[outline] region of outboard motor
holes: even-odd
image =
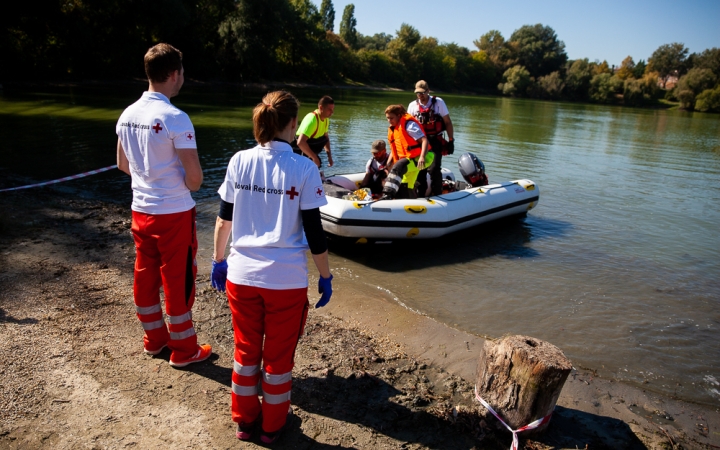
[[[458,164],[460,172],[463,177],[471,186],[476,187],[487,184],[487,178],[485,175],[485,165],[473,154],[468,152],[461,155],[458,160]]]

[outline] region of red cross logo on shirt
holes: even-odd
[[[286,194],[289,195],[291,200],[294,200],[294,196],[299,196],[299,192],[295,191],[295,188],[296,187],[292,186],[290,191],[287,191]]]
[[[158,121],[152,128],[158,135],[159,131],[163,129],[160,125],[160,124]]]
[[[188,141],[192,141],[193,139],[193,135],[192,133],[188,133],[186,136],[186,140]]]
[[[317,188],[316,192],[316,196],[319,197],[322,195],[323,191],[321,188]]]

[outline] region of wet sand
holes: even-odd
[[[141,332],[132,304],[132,266],[134,257],[128,207],[79,198],[73,193],[44,188],[0,195],[0,341],[4,344],[0,362],[0,448],[209,448],[254,448],[258,444],[237,442],[229,412],[229,389],[232,366],[232,329],[225,297],[209,288],[207,249],[199,253],[198,295],[193,312],[200,341],[213,344],[216,355],[209,361],[179,371],[168,367],[166,352],[154,358],[142,354]],[[402,307],[383,291],[367,292],[341,275],[334,282],[335,293],[328,307],[312,311],[297,353],[293,392],[293,417],[277,448],[508,448],[511,438],[492,418],[482,419],[483,410],[472,397],[477,352],[484,339],[458,331]],[[659,396],[648,391],[596,376],[591,370],[576,368],[566,383],[547,433],[520,441],[526,449],[575,448],[720,448],[720,415],[718,410]],[[311,287],[318,279],[311,268]]]

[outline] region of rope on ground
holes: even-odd
[[[85,177],[107,171],[113,169],[117,168],[117,165],[114,165],[74,175],[55,180],[49,181],[28,185],[17,187],[10,188],[0,189],[0,192],[3,192],[19,190],[43,186],[53,184]]]

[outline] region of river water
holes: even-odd
[[[457,156],[469,150],[484,161],[491,183],[528,177],[540,187],[540,204],[523,220],[480,227],[434,241],[413,241],[390,245],[332,246],[331,265],[340,283],[357,283],[456,328],[487,337],[528,334],[559,346],[575,364],[653,391],[712,406],[720,403],[720,119],[717,115],[487,97],[444,95],[456,130],[456,155],[444,158],[444,164],[458,175]],[[1,172],[6,179],[3,186],[42,181],[114,164],[114,124],[123,108],[140,96],[143,85],[46,88],[20,91],[6,87],[0,98],[0,132],[3,137]],[[174,102],[190,114],[195,126],[206,181],[197,195],[201,249],[209,250],[217,200],[216,193],[228,160],[235,151],[252,146],[251,110],[263,92],[227,87],[187,86]],[[410,92],[294,89],[303,103],[302,114],[310,111],[319,97],[327,92],[337,100],[330,130],[336,167],[324,168],[326,175],[363,171],[372,140],[386,137],[385,106],[395,103],[406,104],[414,98]],[[62,184],[58,188],[129,203],[129,179],[116,171]]]

